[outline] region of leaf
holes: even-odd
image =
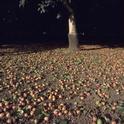
[[[68,124],[68,120],[61,120],[59,124]]]
[[[75,62],[75,64],[80,65],[83,61],[82,60],[78,58]]]
[[[59,118],[54,118],[53,122],[56,124],[69,124],[69,121],[66,119],[63,120]]]
[[[118,111],[124,114],[124,102],[121,102],[119,106],[117,107]]]
[[[97,124],[103,124],[102,120],[100,119],[98,119],[97,122]]]
[[[24,7],[25,5],[26,0],[20,0],[19,3],[19,7]]]

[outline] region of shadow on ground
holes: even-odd
[[[50,42],[50,43],[48,42],[44,43],[36,42],[26,43],[28,42],[24,43],[26,42],[20,43],[16,43],[10,42],[12,43],[4,43],[0,44],[0,56],[6,55],[10,54],[11,55],[27,54],[32,53],[42,52],[50,50],[53,50],[59,48],[67,48],[67,44],[60,43]]]
[[[41,52],[45,51],[52,50],[59,48],[68,48],[68,43],[64,41],[65,42],[57,42],[59,41],[49,42],[48,41],[44,43],[38,42],[15,42],[17,43],[13,42],[9,43],[10,42],[2,43],[0,45],[0,56],[7,55],[14,55],[33,53]],[[103,41],[97,40],[93,41],[93,40],[86,39],[84,40],[80,40],[80,49],[83,50],[94,50],[108,48],[113,48],[111,49],[118,48],[124,48],[124,42],[107,41]],[[90,46],[92,47],[84,47],[85,45]]]
[[[90,45],[88,46],[92,45],[90,46],[96,46],[91,48],[85,48],[87,49],[83,48],[81,49],[83,50],[94,50],[99,49],[110,48],[114,49],[115,48],[124,48],[124,41],[122,40],[115,40],[117,41],[113,40],[104,40],[98,39],[94,40],[84,39],[86,40],[81,40],[80,43],[80,45]],[[95,47],[97,46],[99,46],[99,47]]]

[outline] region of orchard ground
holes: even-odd
[[[114,48],[106,47],[98,45],[80,45],[81,50],[74,53],[69,53],[66,48],[60,48],[49,46],[45,47],[40,44],[34,44],[32,45],[4,45],[0,47],[0,123],[3,124],[9,123],[20,124],[42,124],[46,123],[55,124],[94,124],[99,122],[97,121],[101,121],[105,124],[114,122],[117,123],[124,124],[124,103],[123,105],[124,99],[124,48],[118,47]]]

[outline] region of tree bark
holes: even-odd
[[[73,52],[74,51],[80,50],[79,49],[79,43],[77,31],[76,23],[73,9],[71,6],[71,0],[64,0],[63,2],[65,6],[68,11],[70,16],[69,15],[68,24],[69,29],[68,32],[68,36],[69,46],[69,50]]]
[[[68,24],[69,28],[68,34],[69,48],[70,51],[75,51],[79,50],[79,43],[77,31],[76,24],[75,20],[74,15],[71,15],[68,20]]]

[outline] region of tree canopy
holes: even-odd
[[[46,10],[50,7],[55,8],[55,7],[58,3],[62,3],[66,8],[66,10],[67,8],[69,12],[72,13],[73,12],[73,8],[72,10],[69,4],[73,1],[71,0],[40,0],[37,6],[37,10],[41,12],[39,13],[44,13],[48,11]],[[24,7],[28,2],[28,0],[20,0],[19,3],[19,7]]]
[[[68,19],[68,28],[69,26],[68,33],[69,49],[69,50],[73,51],[77,51],[79,48],[79,44],[77,32],[77,28],[75,18],[74,8],[72,6],[72,0],[42,0],[38,3],[38,6],[37,10],[41,12],[39,13],[46,13],[47,9],[50,7],[54,8],[59,4],[57,3],[62,3],[69,14]],[[20,0],[19,7],[24,7],[26,3],[27,2],[29,1],[24,0]]]

